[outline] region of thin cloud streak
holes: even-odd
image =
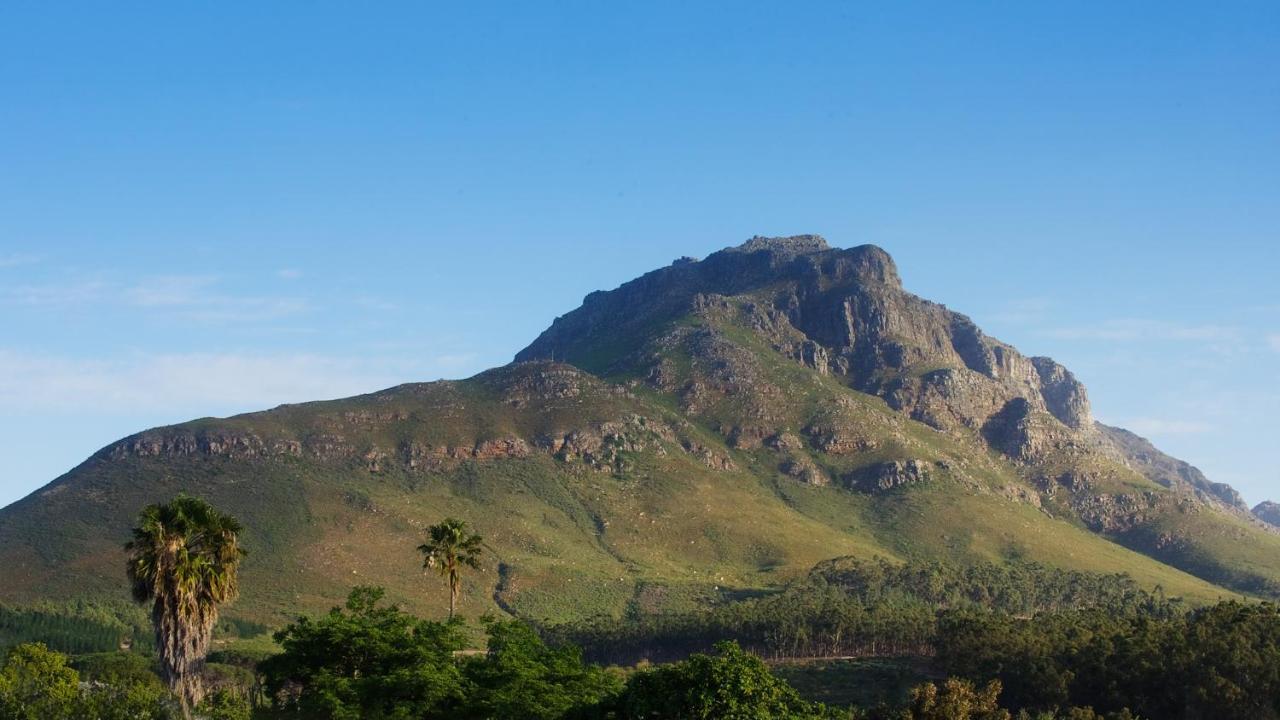
[[[26,253],[10,253],[8,254],[0,255],[0,268],[10,268],[33,264],[40,262],[41,258],[37,255]]]
[[[1242,333],[1239,327],[1220,325],[1182,325],[1160,321],[1136,319],[1116,319],[1090,326],[1061,328],[1044,330],[1042,334],[1049,337],[1066,340],[1092,340],[1126,342],[1161,341],[1226,343],[1241,340]]]
[[[134,283],[121,283],[98,279],[89,279],[66,283],[28,284],[13,288],[4,297],[9,303],[32,307],[55,308],[90,305],[110,305],[147,311],[169,313],[190,321],[210,323],[231,322],[260,322],[305,313],[312,309],[311,301],[300,297],[249,295],[238,295],[218,290],[220,277],[207,275],[168,275],[150,277]]]
[[[1029,325],[1042,322],[1053,306],[1053,302],[1046,298],[1025,298],[1018,300],[1013,300],[1005,303],[996,311],[986,314],[986,318],[993,322],[1014,325]]]
[[[1188,435],[1212,432],[1215,428],[1210,424],[1199,421],[1195,421],[1159,418],[1133,418],[1119,423],[1119,426],[1143,436],[1156,437],[1174,435]]]
[[[116,360],[85,360],[0,350],[0,405],[12,411],[49,412],[82,412],[87,408],[102,408],[105,414],[144,412],[189,413],[193,415],[260,409],[284,403],[337,398],[374,391],[400,383],[429,380],[471,369],[472,356],[460,353],[413,359],[393,358],[338,357],[310,354],[140,354]]]

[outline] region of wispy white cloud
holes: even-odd
[[[28,253],[9,253],[7,254],[0,254],[0,268],[7,268],[33,264],[40,262],[40,257],[36,255]]]
[[[172,275],[152,277],[130,286],[119,288],[120,296],[126,303],[141,307],[166,307],[200,305],[206,304],[217,296],[210,294],[210,290],[218,282],[215,276],[196,276]]]
[[[1280,333],[1268,335],[1267,342],[1272,350],[1280,354]]]
[[[1053,304],[1050,300],[1043,298],[1024,298],[1006,302],[995,311],[985,316],[992,322],[1003,323],[1014,325],[1027,325],[1043,321]]]
[[[1140,435],[1157,437],[1161,436],[1199,434],[1210,432],[1215,428],[1207,422],[1161,418],[1141,417],[1122,421],[1119,425]]]
[[[65,283],[31,284],[13,286],[4,295],[5,300],[14,304],[33,306],[61,306],[81,304],[102,301],[113,287],[109,284],[96,278]]]
[[[89,360],[53,355],[0,350],[0,405],[10,412],[81,412],[95,408],[105,414],[159,411],[197,416],[264,408],[283,403],[342,397],[376,390],[399,383],[470,374],[474,369],[473,355],[462,353],[410,358],[392,357],[340,357],[309,354],[192,353],[178,354],[138,354],[110,360]]]
[[[444,354],[435,357],[433,362],[437,366],[446,371],[455,370],[463,370],[476,367],[477,361],[477,356],[473,353],[458,353],[454,354]]]
[[[287,280],[293,280],[301,278],[304,274],[302,270],[294,268],[282,268],[276,273],[279,278]]]
[[[1175,341],[1221,343],[1235,342],[1242,339],[1243,334],[1240,328],[1234,326],[1210,324],[1188,325],[1153,320],[1133,319],[1116,319],[1094,325],[1049,329],[1042,332],[1046,336],[1068,340],[1092,340],[1126,342],[1155,341]]]
[[[398,310],[400,306],[395,303],[384,299],[370,296],[362,296],[354,299],[354,304],[361,309],[382,312],[388,312]]]
[[[312,308],[310,302],[300,297],[237,294],[220,289],[220,277],[209,275],[165,275],[149,277],[129,283],[93,278],[64,282],[19,285],[0,295],[0,299],[13,304],[41,307],[60,307],[95,304],[121,307],[173,314],[187,320],[199,322],[250,322],[276,319],[305,312]]]

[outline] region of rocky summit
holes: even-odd
[[[612,290],[592,293],[516,355],[515,363],[463,380],[404,385],[363,396],[152,429],[112,444],[39,491],[0,512],[0,601],[124,593],[120,547],[138,507],[183,491],[200,494],[245,521],[245,595],[235,613],[271,622],[300,607],[325,608],[356,584],[382,584],[404,605],[437,608],[441,589],[420,579],[415,551],[422,528],[447,515],[468,518],[488,540],[490,564],[466,589],[468,604],[542,621],[654,611],[707,604],[782,584],[829,557],[854,556],[970,562],[1020,558],[1062,568],[1129,573],[1142,584],[1200,601],[1237,593],[1280,598],[1280,537],[1270,528],[1277,512],[1249,511],[1235,492],[1125,430],[1094,421],[1087,390],[1067,368],[989,337],[968,317],[905,290],[891,255],[872,245],[834,249],[818,235],[752,239],[699,260],[683,258]]]

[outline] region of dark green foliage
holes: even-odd
[[[641,659],[670,660],[710,648],[717,641],[732,639],[768,658],[930,655],[937,608],[975,607],[1016,615],[1067,609],[1097,608],[1118,614],[1142,613],[1162,617],[1176,612],[1181,605],[1143,591],[1128,576],[1067,572],[1033,563],[979,564],[958,568],[938,564],[900,565],[881,560],[866,561],[844,558],[820,563],[808,577],[776,595],[734,603],[692,614],[641,616],[623,625],[610,619],[550,629],[549,635],[558,641],[578,643],[593,660],[625,665]]]
[[[97,683],[114,684],[158,682],[158,668],[154,656],[122,652],[109,652],[74,656],[70,663],[83,680]]]
[[[637,619],[634,623],[554,629],[551,634],[562,639],[581,638],[593,655],[612,659],[642,656],[670,658],[690,648],[725,638],[737,638],[759,653],[780,657],[869,655],[918,657],[935,672],[958,677],[980,688],[995,680],[1003,686],[1002,706],[1036,717],[1125,717],[1127,712],[1155,718],[1280,719],[1280,610],[1275,605],[1226,602],[1189,612],[1181,603],[1138,590],[1127,577],[1066,573],[1033,565],[955,569],[842,561],[823,564],[805,581],[776,596],[730,604],[701,614]],[[992,703],[965,698],[965,685],[919,688],[915,713],[937,718],[930,707],[984,707]]]
[[[247,638],[268,634],[270,630],[266,625],[240,618],[230,617],[223,617],[219,622],[216,629],[219,635],[225,636]]]
[[[138,674],[135,668],[104,671],[100,676],[82,685],[80,675],[69,665],[66,657],[39,644],[26,644],[13,648],[0,671],[0,720],[166,720],[175,717],[173,699],[154,674]]]
[[[0,673],[0,720],[44,720],[48,718],[70,718],[80,705],[79,680],[77,673],[67,665],[65,656],[49,650],[42,644],[24,644],[16,647],[10,652]]]
[[[207,720],[251,720],[252,709],[247,699],[237,693],[227,689],[220,689],[207,696],[197,708],[197,714]]]
[[[1275,605],[1226,602],[1170,619],[1091,612],[1040,615],[1031,621],[978,612],[947,613],[940,621],[937,641],[939,666],[947,672],[975,679],[999,678],[1005,685],[1005,700],[1010,706],[1043,709],[1070,705],[1089,706],[1101,712],[1118,712],[1127,708],[1145,717],[1262,720],[1280,717],[1280,612]]]
[[[1012,561],[1000,564],[979,562],[958,566],[934,562],[899,564],[880,559],[868,561],[855,558],[837,558],[818,564],[810,574],[810,581],[825,581],[869,606],[912,599],[937,607],[977,606],[1017,615],[1029,615],[1037,612],[1087,608],[1098,608],[1119,612],[1128,612],[1136,609],[1165,611],[1166,602],[1160,593],[1153,595],[1141,589],[1131,577],[1123,574],[1103,574],[1064,570],[1029,561]]]
[[[175,699],[154,676],[150,681],[127,682],[122,684],[92,686],[84,695],[85,714],[73,715],[75,719],[90,718],[97,720],[175,720],[180,716]]]
[[[487,623],[488,651],[485,656],[470,660],[463,666],[468,689],[465,709],[457,716],[472,718],[525,718],[529,720],[552,720],[563,717],[572,710],[596,704],[621,690],[621,679],[616,675],[583,663],[580,650],[574,646],[548,647],[531,627],[518,621],[494,622]]]
[[[465,646],[460,624],[421,621],[394,607],[381,607],[382,589],[364,587],[353,590],[345,609],[336,609],[318,620],[302,618],[275,635],[284,652],[259,664],[278,717],[379,719],[384,718],[521,718],[553,720],[583,707],[592,706],[621,690],[620,678],[598,667],[584,665],[577,647],[549,648],[531,627],[517,621],[487,622],[488,652],[479,657],[463,658],[454,655]]]
[[[23,608],[0,606],[0,651],[20,644],[38,641],[59,652],[74,654],[116,651],[123,642],[142,650],[154,649],[154,641],[147,625],[145,615],[130,608],[118,608],[81,602],[63,604],[43,604],[37,607]]]
[[[803,701],[793,688],[773,675],[759,658],[744,651],[735,643],[717,643],[714,655],[696,654],[681,662],[662,666],[633,676],[624,691],[604,716],[627,720],[760,720],[832,717],[824,707]]]
[[[313,719],[374,719],[439,717],[458,707],[462,698],[463,678],[452,653],[466,646],[457,626],[419,620],[394,606],[379,606],[384,593],[380,588],[358,587],[352,591],[344,608],[335,608],[327,615],[314,620],[304,616],[274,635],[284,651],[259,665],[273,702],[281,716]]]

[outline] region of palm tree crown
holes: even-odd
[[[237,540],[242,528],[234,518],[220,512],[202,499],[181,495],[168,503],[148,505],[140,514],[130,542],[124,546],[129,555],[127,569],[134,597],[139,603],[152,602],[152,617],[164,677],[183,702],[184,712],[203,698],[203,688],[199,677],[218,616],[217,606],[235,598],[238,593],[237,567],[245,553]]]
[[[441,576],[447,577],[450,591],[449,619],[453,618],[460,589],[460,573],[463,566],[474,568],[480,568],[479,558],[483,550],[482,546],[483,540],[479,535],[468,533],[467,524],[463,521],[447,517],[444,521],[428,528],[429,541],[417,547],[424,557],[424,569],[436,569]]]

